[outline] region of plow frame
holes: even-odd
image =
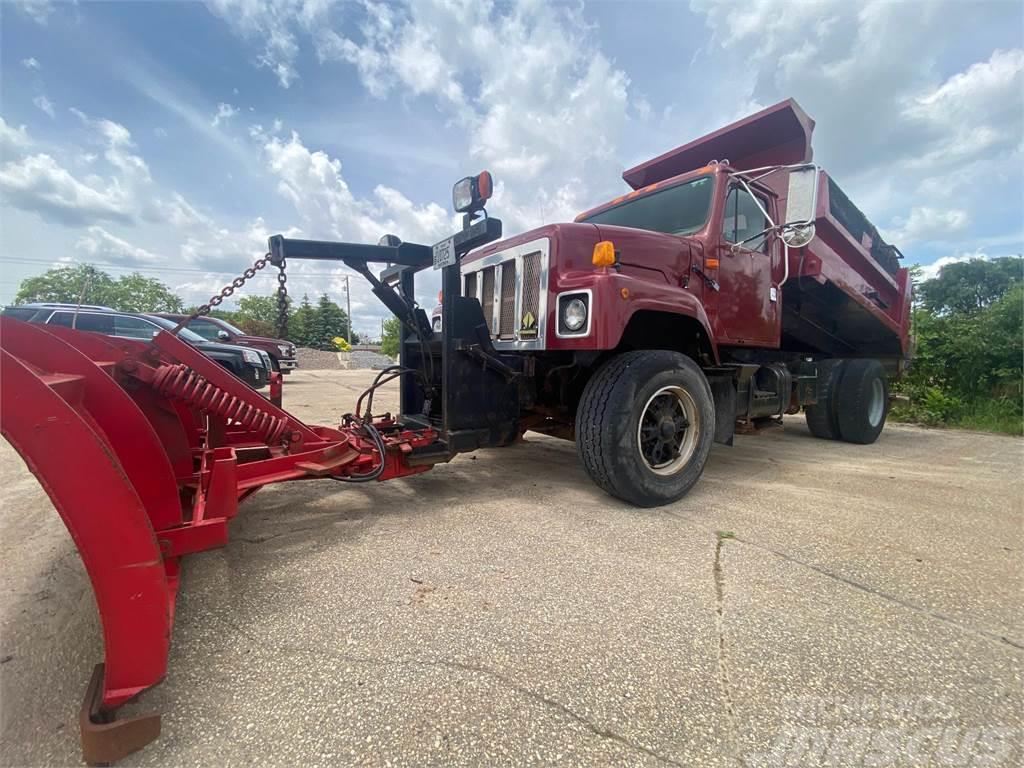
[[[0,316],[0,430],[39,481],[72,537],[91,583],[102,628],[105,660],[94,668],[79,713],[83,759],[89,764],[112,763],[150,742],[160,734],[159,714],[116,720],[116,709],[165,678],[182,556],[226,545],[239,502],[269,483],[318,478],[357,479],[377,467],[380,480],[425,472],[430,466],[411,466],[406,459],[414,450],[437,441],[434,430],[405,431],[385,416],[369,426],[326,427],[305,425],[167,331],[150,343],[112,338],[55,326],[34,325]],[[379,444],[371,438],[371,429],[382,438]]]

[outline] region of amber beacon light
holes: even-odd
[[[608,267],[613,266],[616,262],[616,257],[614,245],[611,241],[602,241],[595,244],[593,252],[592,261],[593,265],[597,267]]]

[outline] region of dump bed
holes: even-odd
[[[908,270],[899,266],[900,250],[884,241],[877,229],[825,172],[820,170],[814,238],[805,248],[791,249],[789,279],[783,289],[783,346],[810,347],[839,356],[868,356],[893,360],[907,357],[909,348],[909,317],[911,286]],[[622,178],[635,190],[715,162],[739,171],[809,163],[814,159],[811,138],[815,123],[791,98],[625,171]],[[784,217],[789,172],[783,171],[764,176],[762,183],[778,194],[782,221]]]

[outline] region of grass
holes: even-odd
[[[993,432],[1019,436],[1024,434],[1024,421],[1019,408],[1015,408],[1013,403],[1003,400],[992,399],[977,402],[966,405],[958,415],[953,426],[968,429]]]
[[[896,422],[912,423],[935,427],[966,429],[1018,436],[1024,435],[1024,416],[1019,405],[1007,398],[993,398],[967,403],[957,402],[955,406],[944,408],[929,408],[927,404],[895,404],[889,417]]]

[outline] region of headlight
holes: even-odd
[[[290,350],[289,346],[285,345],[278,345],[278,350],[282,356],[289,356],[289,352]]]
[[[564,334],[575,334],[585,330],[588,325],[588,295],[578,293],[560,297],[560,331]]]
[[[247,349],[243,349],[243,358],[246,362],[257,365],[261,364],[261,359],[259,355],[255,350]]]

